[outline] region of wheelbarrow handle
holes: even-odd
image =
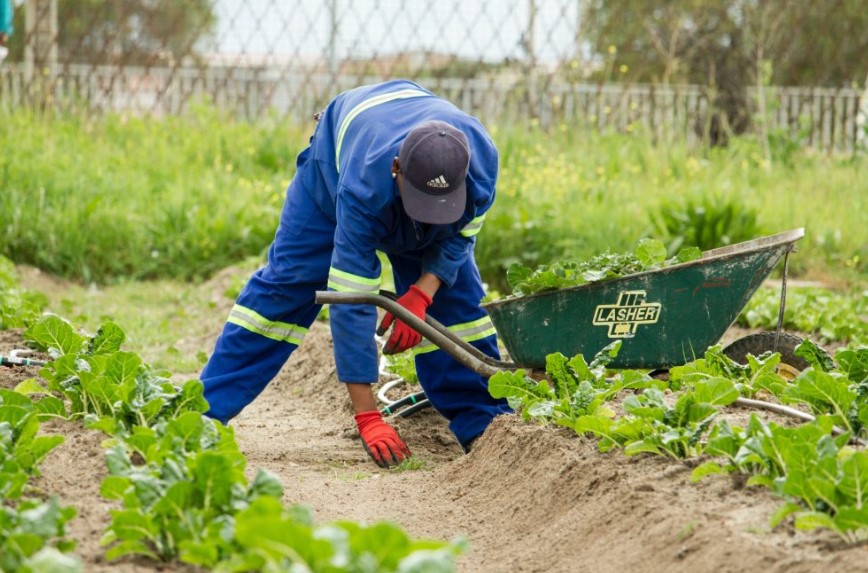
[[[429,325],[475,357],[485,363],[496,368],[503,370],[514,370],[519,367],[513,363],[496,359],[487,355],[458,336],[437,320],[426,314],[425,323]],[[396,293],[386,290],[380,289],[379,295],[393,301],[398,301],[398,297]]]
[[[503,370],[514,370],[519,367],[509,362],[499,361],[485,355],[477,349],[455,335],[435,319],[428,317],[423,321],[390,297],[381,294],[327,291],[317,291],[315,299],[316,304],[369,304],[383,309],[416,330],[431,342],[446,352],[464,366],[485,377],[489,377]]]

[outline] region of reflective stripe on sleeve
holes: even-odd
[[[340,154],[344,137],[348,129],[351,122],[361,113],[371,108],[381,104],[400,99],[405,99],[418,97],[431,96],[432,94],[416,89],[406,89],[400,91],[383,94],[368,99],[360,103],[350,110],[342,122],[339,129],[337,139],[335,154],[335,162],[336,170],[340,173]]]
[[[472,342],[496,334],[495,329],[489,317],[487,316],[475,321],[454,325],[446,328],[466,342]],[[422,342],[412,349],[414,354],[421,354],[439,350],[439,347],[428,340],[423,338]]]
[[[479,233],[482,227],[485,217],[485,213],[475,218],[468,223],[460,232],[461,235],[467,237],[471,237]]]
[[[329,272],[328,283],[328,287],[339,292],[348,292],[377,293],[381,282],[379,277],[375,278],[370,278],[349,273],[331,267]]]
[[[301,345],[302,339],[309,329],[293,324],[269,320],[251,309],[235,304],[232,309],[226,322],[234,324],[252,332],[274,340],[286,342],[297,345]]]

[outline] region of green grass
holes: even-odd
[[[390,468],[390,472],[397,473],[408,471],[416,471],[425,469],[429,469],[429,464],[427,460],[413,456],[405,459],[397,465]]]
[[[45,296],[38,292],[21,288],[18,275],[12,262],[0,255],[0,330],[26,327],[33,323],[41,314],[48,301]]]
[[[198,374],[207,357],[204,352],[210,352],[209,344],[201,342],[218,334],[225,316],[218,312],[200,287],[172,280],[161,280],[145,282],[126,281],[106,288],[90,288],[72,285],[59,300],[53,302],[49,307],[89,333],[94,333],[106,321],[116,322],[127,335],[125,348],[139,354],[150,364],[177,373]]]
[[[370,472],[365,470],[347,470],[340,472],[336,469],[334,472],[334,478],[339,481],[344,483],[362,481],[370,478],[374,475]]]
[[[262,261],[257,258],[250,258],[213,281],[196,284],[170,279],[147,281],[122,280],[114,284],[99,287],[95,285],[85,286],[73,283],[51,284],[32,278],[23,285],[31,292],[41,292],[46,310],[64,317],[86,332],[93,333],[106,321],[116,322],[126,334],[125,348],[142,356],[146,362],[160,368],[164,368],[181,376],[197,376],[213,347],[214,340],[221,331],[233,298],[234,284],[247,278]]]
[[[656,144],[643,135],[598,134],[564,128],[548,135],[532,131],[493,131],[502,156],[498,200],[480,235],[476,253],[483,277],[500,290],[505,291],[505,270],[513,261],[532,266],[564,258],[585,259],[604,251],[624,252],[645,235],[667,241],[654,226],[654,219],[665,205],[706,203],[708,197],[756,212],[760,231],[767,234],[799,227],[806,228],[806,237],[799,245],[798,254],[790,259],[792,274],[815,278],[834,277],[847,281],[864,281],[868,272],[868,157],[832,157],[803,151],[789,161],[766,162],[754,141],[738,140],[725,149],[690,149],[686,144],[675,142]]]
[[[689,520],[678,532],[676,537],[679,542],[682,542],[694,535],[700,523],[696,520]]]
[[[149,118],[110,116],[94,118],[74,114],[48,117],[24,110],[0,111],[0,253],[19,263],[32,264],[57,275],[103,284],[126,279],[200,279],[249,256],[261,256],[273,237],[286,186],[294,172],[294,158],[306,143],[314,125],[288,126],[270,117],[256,123],[239,122],[203,105],[183,117]],[[769,163],[754,140],[738,139],[725,149],[693,149],[683,142],[654,142],[644,134],[602,134],[567,125],[549,132],[489,126],[500,151],[498,199],[479,237],[476,256],[484,281],[506,293],[505,270],[513,261],[533,266],[565,258],[585,259],[608,250],[624,253],[645,236],[669,240],[655,223],[664,207],[675,211],[709,207],[735,213],[725,237],[755,236],[804,226],[807,233],[791,263],[792,275],[864,283],[868,269],[868,157],[838,157],[806,152],[775,153]]]
[[[272,238],[287,184],[294,172],[294,158],[303,141],[302,131],[268,119],[256,125],[234,121],[205,106],[186,116],[161,119],[109,116],[96,120],[73,114],[48,118],[26,110],[0,111],[0,252],[18,263],[27,263],[65,277],[105,283],[120,277],[137,279],[166,278],[194,279],[206,276],[244,257],[261,252]]]

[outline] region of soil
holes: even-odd
[[[386,519],[400,524],[411,536],[442,539],[465,536],[471,548],[458,562],[460,573],[601,572],[667,572],[822,573],[868,571],[868,547],[844,545],[830,532],[801,532],[786,524],[770,531],[767,520],[782,502],[765,489],[747,487],[730,477],[712,476],[695,485],[690,483],[691,464],[650,456],[625,457],[621,452],[599,453],[593,440],[581,438],[566,430],[523,423],[515,416],[498,417],[466,456],[447,430],[446,421],[431,409],[393,421],[415,456],[424,462],[423,468],[398,472],[377,468],[359,445],[345,391],[336,380],[328,325],[316,323],[299,349],[265,391],[232,422],[238,442],[248,458],[250,476],[262,466],[282,477],[287,502],[313,506],[319,521],[346,519],[368,523]],[[186,567],[131,560],[105,564],[98,542],[113,504],[100,499],[99,483],[107,473],[101,444],[105,437],[76,423],[52,422],[43,429],[65,435],[67,440],[46,458],[35,484],[41,491],[59,494],[62,503],[77,506],[79,514],[69,527],[87,571],[109,572],[193,571]],[[0,368],[0,387],[9,388],[38,372],[34,367]],[[0,332],[0,355],[22,345],[19,331]],[[212,338],[203,349],[212,350]]]

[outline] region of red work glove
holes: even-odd
[[[358,413],[354,416],[364,447],[367,452],[380,467],[387,468],[391,465],[399,463],[411,455],[409,450],[400,437],[395,429],[384,421],[380,412],[376,410]]]
[[[393,330],[384,348],[383,354],[397,354],[415,346],[421,341],[422,335],[398,319],[397,322],[391,313],[387,313],[377,330],[377,334],[382,336],[393,323],[395,323]],[[429,295],[415,285],[411,285],[407,292],[396,301],[424,322],[427,309],[433,301]]]

